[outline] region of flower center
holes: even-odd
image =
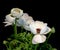
[[[37,28],[36,30],[38,35],[40,33],[41,29]]]
[[[13,10],[19,13],[21,12],[17,9],[15,10]]]
[[[9,16],[13,17],[15,16],[11,15]]]

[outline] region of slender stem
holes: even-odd
[[[10,45],[9,48],[9,50],[11,50],[12,49]]]
[[[8,46],[6,45],[7,50],[8,50]]]
[[[14,33],[16,36],[17,32],[17,28],[16,23],[17,23],[17,19],[15,19],[14,29]]]
[[[35,50],[37,50],[38,45],[36,45],[35,48]]]
[[[50,32],[47,38],[46,43],[50,37],[52,33]]]
[[[52,33],[53,32],[50,32],[45,43],[42,45],[42,47],[47,46],[48,39],[49,39]],[[49,45],[50,49],[52,48],[51,45]],[[39,49],[41,50],[41,48]]]
[[[46,45],[49,46],[50,49],[52,49],[52,46],[49,44]]]

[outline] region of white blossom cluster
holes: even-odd
[[[47,26],[47,23],[45,23],[41,21],[34,21],[33,18],[26,13],[23,13],[23,10],[22,10],[18,8],[14,8],[12,9],[10,14],[6,15],[5,22],[3,22],[7,24],[4,26],[8,26],[11,25],[15,23],[15,19],[18,18],[17,22],[17,26],[21,26],[19,27],[23,26],[24,29],[30,31],[34,34],[34,36],[32,40],[32,43],[35,44],[42,43],[46,41],[46,37],[45,34],[49,33],[51,31],[50,27]]]

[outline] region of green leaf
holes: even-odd
[[[25,43],[25,47],[23,47],[27,50],[28,50],[29,46],[29,45],[26,41]]]
[[[16,46],[18,46],[18,42],[19,43],[21,42],[15,39],[11,41],[10,41],[9,45],[13,48]]]
[[[14,50],[21,50],[21,48],[20,47],[16,47],[16,49]]]

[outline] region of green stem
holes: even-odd
[[[47,38],[46,43],[50,37],[52,33],[50,32]]]
[[[47,47],[51,50],[52,48],[53,47],[49,44],[46,45],[50,47]]]
[[[45,43],[42,45],[42,47],[47,46],[48,39],[49,39],[52,33],[50,32]],[[50,44],[49,46],[51,47]],[[40,48],[40,50],[41,50],[41,49]]]
[[[37,50],[38,44],[35,46],[35,50]]]
[[[17,24],[17,19],[15,19],[14,30],[15,37],[17,33],[17,29],[16,22]]]
[[[8,50],[8,46],[6,45],[7,50]]]
[[[9,46],[8,50],[11,50],[11,46]]]
[[[30,43],[31,47],[29,50],[32,50],[32,45]]]

